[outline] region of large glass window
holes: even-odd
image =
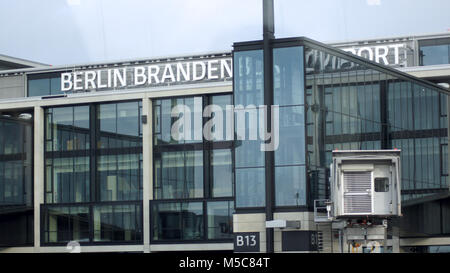
[[[126,102],[120,103],[50,108],[46,109],[46,203],[71,203],[95,201],[113,201],[142,200],[142,137],[140,116],[141,110],[141,102]],[[99,185],[99,193],[92,194],[91,183]],[[90,145],[93,138],[97,145]],[[91,165],[96,162],[95,170]],[[93,175],[94,171],[95,180],[91,182]],[[94,113],[95,120],[90,118]]]
[[[233,155],[233,139],[227,139],[225,128],[227,123],[226,106],[232,104],[232,96],[227,94],[153,100],[154,119],[154,139],[153,156],[154,168],[153,201],[151,202],[153,227],[152,232],[152,240],[158,241],[173,240],[192,240],[231,239],[226,235],[230,230],[229,226],[225,227],[220,216],[206,219],[207,207],[212,202],[223,202],[228,205],[233,202],[234,196]],[[222,113],[217,113],[217,109],[213,109],[211,116],[202,117],[205,107],[212,105],[222,110]],[[216,136],[209,139],[208,134],[203,134],[202,128],[207,128],[206,124],[212,124],[208,130]],[[209,122],[214,118],[224,126]],[[217,228],[222,227],[224,234],[219,231],[211,232]],[[215,213],[222,215],[219,206]],[[215,211],[211,204],[211,212]],[[223,132],[219,131],[222,126]]]
[[[0,113],[0,247],[7,247],[32,245],[34,241],[33,230],[34,232],[33,175],[33,126],[31,113],[10,113],[6,114]]]
[[[45,131],[45,161],[46,165],[45,180],[45,204],[42,212],[46,221],[44,243],[62,243],[68,240],[96,243],[114,242],[135,243],[142,240],[142,203],[138,200],[142,200],[142,133],[141,116],[142,108],[140,100],[132,102],[125,102],[49,108],[45,109],[46,126]]]
[[[155,191],[155,199],[171,199],[194,198],[203,197],[203,151],[179,151],[177,152],[163,152],[157,155],[161,157],[155,157]]]
[[[443,39],[425,40],[419,41],[420,53],[420,65],[425,66],[429,65],[450,64],[450,39],[446,38],[447,39]]]
[[[142,134],[140,118],[141,109],[140,102],[125,102],[121,103],[101,104],[96,107],[97,111],[97,119],[99,130],[99,140],[97,140],[97,146],[99,154],[97,164],[97,173],[100,186],[100,201],[114,201],[137,200],[142,199]]]
[[[236,208],[259,207],[265,207],[265,185],[264,181],[265,173],[265,167],[260,168],[237,168],[235,171],[236,178],[236,182],[240,181],[242,183],[236,183]]]
[[[61,79],[59,73],[48,73],[44,74],[27,74],[28,82],[28,97],[37,96],[45,96],[62,94],[61,89]]]
[[[275,151],[275,202],[276,206],[302,206],[306,205],[305,142],[305,116],[304,97],[305,99],[304,83],[303,47],[289,47],[287,48],[274,48],[273,53],[274,95],[274,104],[280,106],[279,111],[279,147]]]
[[[402,171],[402,192],[404,200],[419,197],[422,192],[438,192],[448,188],[448,177],[443,174],[440,168],[444,161],[439,156],[447,152],[441,146],[447,144],[447,95],[431,87],[427,87],[409,80],[396,77],[392,74],[385,73],[371,69],[360,63],[352,62],[340,57],[326,53],[318,49],[305,48],[306,70],[307,132],[307,160],[312,200],[327,196],[326,180],[328,176],[328,167],[331,161],[331,151],[335,149],[342,150],[351,150],[401,149]]]
[[[172,199],[233,197],[232,153],[233,139],[227,140],[225,131],[226,123],[226,106],[232,103],[231,95],[215,95],[211,96],[166,99],[154,100],[153,107],[155,113],[154,128],[154,200]],[[224,134],[223,138],[206,139],[202,133],[203,125],[215,117],[214,113],[209,119],[202,117],[203,107],[214,104],[222,109],[222,121]],[[173,133],[190,137],[177,140]],[[187,111],[182,111],[172,117],[172,112],[179,111],[187,107]],[[211,129],[213,133],[218,128],[214,125]],[[193,127],[189,130],[188,124]],[[177,130],[172,129],[175,125]]]
[[[188,203],[166,203],[154,204],[152,213],[153,217],[152,219],[153,227],[153,240],[199,240],[204,239],[204,228],[203,219],[204,215],[202,202],[192,202]]]
[[[211,151],[211,165],[212,187],[212,197],[229,197],[233,196],[233,182],[232,157],[232,153],[231,149],[219,149]]]
[[[208,234],[207,233],[208,239],[225,239],[232,238],[233,234],[233,230],[232,215],[234,211],[233,206],[233,202],[219,201],[214,202],[207,202]]]
[[[46,124],[45,136],[46,142],[45,148],[46,180],[45,188],[46,192],[45,199],[46,203],[63,203],[86,202],[90,201],[90,148],[90,143],[91,139],[90,130],[89,106],[76,106],[70,107],[50,108],[45,110]]]
[[[89,222],[90,217],[89,208],[86,206],[63,206],[59,207],[49,207],[44,210],[44,243],[59,243],[72,241],[85,242],[89,241],[89,234],[90,226]]]
[[[263,54],[262,50],[252,50],[248,51],[238,51],[234,53],[234,104],[237,109],[235,109],[235,133],[245,132],[245,135],[238,136],[236,140],[235,155],[236,189],[236,208],[249,207],[263,207],[265,204],[265,174],[264,170],[265,160],[264,151],[261,150],[261,143],[257,138],[257,134],[258,128],[263,127],[258,118],[258,107],[264,104],[264,86],[263,63]],[[239,110],[238,106],[244,107]]]
[[[123,241],[130,242],[138,242],[142,240],[142,214],[140,205],[98,205],[93,207],[94,242],[119,242]]]
[[[131,243],[142,242],[142,205],[133,203],[121,204],[100,204],[72,205],[68,206],[60,205],[55,205],[45,206],[42,211],[44,216],[43,231],[43,244],[63,244],[72,241],[76,241],[80,243],[109,243],[114,242],[118,243],[122,242]]]
[[[189,241],[210,240],[231,239],[233,234],[232,227],[233,201],[207,201],[180,202],[153,202],[152,209],[152,241],[174,241],[185,240]]]

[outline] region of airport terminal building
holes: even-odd
[[[401,150],[402,216],[389,235],[389,245],[399,245],[394,251],[435,251],[436,247],[450,246],[450,215],[448,138],[449,134],[450,34],[442,34],[326,44],[303,38],[274,39],[271,44],[273,65],[264,68],[262,41],[235,43],[233,51],[191,56],[181,56],[65,66],[52,66],[0,55],[0,252],[69,252],[78,245],[82,252],[154,252],[169,251],[338,252],[336,232],[330,225],[314,223],[314,200],[329,198],[329,179],[332,150]],[[236,249],[235,234],[255,234],[250,250]],[[299,225],[281,229],[265,227],[268,214],[274,219],[293,221]],[[276,122],[268,129],[278,128],[279,134],[264,138],[264,131],[252,131],[253,125],[263,129],[272,118]],[[277,113],[261,111],[261,105],[276,105]],[[267,149],[267,143],[275,143],[275,149]],[[181,123],[181,131],[172,129]]]

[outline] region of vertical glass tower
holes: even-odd
[[[265,168],[273,168],[275,174],[273,183],[275,212],[296,211],[312,211],[312,200],[326,198],[330,192],[327,185],[332,150],[365,150],[402,149],[402,200],[410,200],[449,190],[447,165],[448,159],[448,91],[438,86],[389,68],[305,38],[272,40],[273,75],[263,75],[263,41],[234,43],[234,107],[242,105],[246,116],[246,124],[251,124],[255,114],[253,109],[263,105],[264,91],[264,79],[273,76],[273,100],[279,110],[279,134],[279,146],[275,151],[274,166],[267,166],[264,159],[264,153],[260,151],[260,141],[247,139],[236,142],[235,162],[236,190],[236,213],[264,212],[265,196]]]

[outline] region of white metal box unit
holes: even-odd
[[[384,217],[401,216],[401,181],[400,150],[376,150],[374,151],[333,151],[330,180],[331,200],[333,204],[333,210],[332,214],[336,218],[351,217]]]

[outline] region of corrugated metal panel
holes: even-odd
[[[344,213],[349,214],[368,214],[372,213],[372,205],[371,186],[371,172],[344,172],[344,185],[345,189],[344,198]]]

